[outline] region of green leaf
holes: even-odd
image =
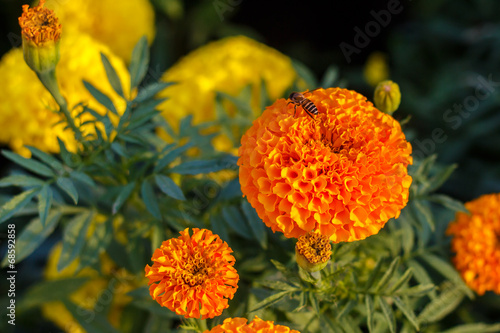
[[[13,215],[29,203],[35,195],[37,195],[40,190],[39,188],[35,188],[21,193],[15,196],[6,203],[0,208],[0,223],[1,223],[9,219]]]
[[[222,240],[228,242],[229,238],[227,231],[227,227],[222,217],[219,215],[213,216],[215,215],[211,215],[210,218],[210,223],[213,233],[219,235],[219,236]]]
[[[26,146],[31,152],[31,153],[43,162],[55,170],[55,171],[60,172],[64,170],[62,163],[53,156],[42,151],[34,147],[30,146]]]
[[[413,274],[411,267],[405,271],[405,272],[398,280],[397,282],[388,289],[388,294],[392,294],[404,286],[409,281],[412,276],[412,272]]]
[[[364,288],[365,290],[366,291],[370,289],[378,276],[379,273],[383,264],[384,260],[382,257],[380,257],[377,262],[375,266],[370,273],[370,275]]]
[[[250,104],[250,100],[245,98],[238,98],[223,92],[217,92],[217,97],[221,97],[228,100],[233,104],[234,104],[239,111],[245,116],[250,116],[254,113]],[[252,87],[248,86],[244,88],[247,89]]]
[[[39,187],[44,186],[45,182],[37,178],[31,176],[25,175],[12,175],[4,178],[0,179],[0,187],[16,186],[23,187],[28,187],[35,186]]]
[[[337,317],[336,315],[337,320],[341,320],[341,319],[349,314],[356,306],[358,302],[356,300],[350,299],[345,305],[342,309],[342,310],[338,312]]]
[[[444,183],[451,175],[458,166],[456,163],[445,168],[439,172],[433,177],[429,179],[429,183],[430,185],[426,190],[427,193],[434,191],[440,188]]]
[[[148,67],[149,63],[149,51],[148,44],[146,36],[142,36],[135,46],[132,53],[129,69],[130,74],[131,90],[137,87],[143,79],[147,72]]]
[[[170,169],[170,172],[175,173],[187,175],[192,175],[205,174],[222,170],[234,168],[235,164],[236,157],[227,155],[225,157],[217,159],[211,160],[207,160],[191,161],[185,162]]]
[[[388,269],[387,269],[375,288],[376,293],[377,292],[383,289],[394,275],[396,271],[400,261],[400,257],[398,255],[391,263]]]
[[[80,257],[80,262],[76,272],[73,274],[77,274],[80,270],[93,264],[99,259],[99,255],[108,247],[113,237],[113,230],[111,218],[101,223],[96,223],[95,229],[93,234],[89,238],[85,240],[83,249],[82,249]]]
[[[319,317],[320,313],[319,303],[315,293],[311,292],[309,292],[309,301],[314,311],[315,315]]]
[[[50,168],[43,164],[33,159],[28,159],[16,154],[9,151],[3,150],[2,153],[5,157],[17,164],[30,171],[37,174],[48,177],[53,177],[55,174]]]
[[[64,230],[62,245],[62,249],[57,266],[57,270],[60,271],[69,265],[81,252],[83,248],[87,234],[87,231],[95,215],[92,212],[88,211],[73,217],[66,226]]]
[[[147,210],[158,220],[162,220],[161,212],[152,186],[147,179],[142,183],[141,188],[141,195],[144,202]]]
[[[391,333],[395,333],[396,331],[396,323],[394,315],[392,308],[382,296],[379,300],[380,300],[380,304],[387,323],[390,331]]]
[[[326,88],[331,87],[332,87],[336,80],[338,76],[338,69],[336,66],[330,65],[327,69],[321,81],[320,87]]]
[[[426,176],[432,168],[437,158],[437,154],[433,154],[424,159],[420,164],[418,168],[415,173],[416,178],[417,177]]]
[[[42,188],[38,195],[38,207],[40,219],[42,225],[45,225],[49,212],[50,209],[52,205],[53,193],[49,185],[45,184]]]
[[[425,268],[424,268],[415,260],[409,260],[407,263],[408,266],[411,267],[415,278],[421,285],[426,285],[426,286],[430,285],[434,286],[433,282]],[[437,297],[436,291],[432,289],[430,296],[432,299],[436,297]]]
[[[125,202],[130,196],[132,193],[134,189],[136,184],[135,182],[132,182],[128,184],[124,186],[123,186],[118,196],[115,200],[112,207],[112,214],[115,215],[120,209]]]
[[[183,146],[174,149],[158,160],[157,164],[154,169],[154,173],[157,173],[161,171],[168,165],[190,148],[193,147],[193,143],[189,142]]]
[[[58,137],[57,138],[59,145],[61,158],[67,166],[74,167],[75,165],[74,161],[73,160],[73,154],[67,150],[67,149],[63,141]]]
[[[245,220],[238,208],[234,206],[224,206],[222,209],[222,215],[227,225],[231,227],[234,231],[244,238],[248,239],[252,239],[252,233],[249,227],[246,225]]]
[[[65,307],[78,322],[85,332],[100,333],[119,333],[109,322],[104,315],[97,311],[93,310],[89,310],[80,306],[75,305],[74,303],[68,300],[63,300]]]
[[[373,318],[373,314],[374,310],[373,301],[372,297],[368,294],[366,294],[365,297],[365,303],[367,315],[367,325],[369,332],[373,332],[373,325],[374,327]]]
[[[260,283],[260,284],[268,288],[275,290],[279,290],[284,291],[284,290],[293,291],[298,291],[301,289],[296,286],[290,284],[286,282],[277,280],[266,280],[261,282]]]
[[[394,302],[395,304],[398,308],[405,316],[409,321],[416,329],[418,332],[419,328],[419,324],[415,315],[413,311],[401,298],[397,297],[393,297]]]
[[[466,285],[460,275],[454,267],[447,261],[435,255],[431,254],[424,254],[419,257],[422,259],[437,271],[455,284],[460,286],[461,288],[467,295],[470,299],[474,299],[474,293]]]
[[[426,204],[419,200],[414,200],[411,202],[413,202],[417,216],[420,220],[422,216],[425,222],[426,222],[432,231],[435,231],[435,224],[434,219],[432,213],[430,209]]]
[[[270,259],[271,263],[274,265],[277,270],[285,274],[286,274],[288,270],[285,265],[273,259]]]
[[[155,97],[156,93],[157,94],[166,88],[176,83],[172,82],[155,82],[139,90],[139,91],[136,97],[133,101],[133,103],[141,103]]]
[[[164,175],[156,175],[155,178],[156,183],[162,192],[171,197],[177,200],[186,200],[186,199],[182,191],[178,185],[170,178]]]
[[[427,200],[440,204],[454,211],[459,212],[463,212],[468,214],[469,212],[462,202],[459,201],[448,196],[440,194],[437,194],[426,197]]]
[[[20,262],[29,255],[52,233],[56,227],[62,214],[58,211],[54,211],[49,214],[46,225],[42,225],[39,218],[32,219],[28,224],[20,233],[16,240],[16,263]],[[2,262],[2,267],[7,264],[7,256],[5,256]]]
[[[475,323],[473,324],[466,324],[458,326],[452,328],[442,332],[443,333],[485,333],[500,332],[500,323],[494,324],[488,325],[490,324],[480,323]]]
[[[128,158],[128,155],[124,146],[117,142],[113,142],[111,145],[111,149],[118,155],[125,158]]]
[[[434,284],[430,283],[431,284],[420,284],[416,286],[406,289],[402,289],[396,292],[396,294],[400,295],[409,296],[420,297],[424,295],[426,295],[431,292],[435,292],[436,287]]]
[[[267,234],[266,227],[264,223],[260,218],[254,208],[246,200],[241,203],[241,208],[247,220],[253,235],[263,249],[267,249]]]
[[[93,179],[86,174],[82,172],[76,171],[72,171],[70,174],[70,178],[72,178],[85,184],[90,187],[96,187],[96,185]]]
[[[436,322],[442,319],[457,308],[463,300],[465,294],[463,289],[459,286],[455,286],[450,283],[451,286],[445,289],[437,298],[433,300],[423,309],[418,318],[419,323],[431,323]]]
[[[111,99],[106,95],[100,91],[90,83],[84,80],[82,80],[85,87],[96,100],[110,111],[116,115],[119,115]],[[102,121],[102,115],[100,120]]]
[[[298,76],[304,80],[308,89],[313,89],[317,88],[317,82],[315,77],[312,71],[299,61],[294,59],[292,59],[292,65]]]
[[[69,278],[60,278],[56,280],[48,281],[42,281],[31,287],[25,292],[19,306],[25,308],[37,307],[47,302],[59,301],[68,298],[70,294],[77,290],[87,282],[91,278],[87,277],[73,277]]]
[[[106,72],[107,77],[110,84],[117,94],[124,98],[125,98],[120,79],[117,73],[113,67],[109,60],[104,53],[100,52],[101,58],[101,60]]]
[[[66,177],[61,177],[59,178],[58,178],[56,183],[58,187],[64,191],[73,201],[75,205],[78,203],[78,193],[71,179]]]
[[[283,298],[291,293],[293,291],[283,291],[274,294],[266,298],[260,302],[254,305],[248,312],[249,313],[253,312],[269,307],[278,302]]]
[[[414,246],[415,240],[415,233],[413,228],[411,224],[404,218],[407,215],[399,217],[398,221],[400,221],[401,229],[401,242],[405,256],[409,256]]]
[[[343,257],[352,251],[353,251],[358,247],[360,246],[360,242],[351,242],[349,243],[343,243],[339,245],[337,245],[336,249],[333,254],[334,257],[337,258],[341,258]]]

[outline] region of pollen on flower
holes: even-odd
[[[233,318],[228,318],[224,320],[223,324],[216,326],[210,330],[203,331],[205,333],[238,333],[242,332],[249,333],[300,333],[299,331],[290,329],[291,328],[281,325],[275,325],[273,321],[265,321],[255,316],[251,322],[247,324],[248,319],[239,317]]]
[[[451,243],[452,251],[457,254],[453,259],[453,263],[462,276],[467,285],[481,296],[487,291],[492,291],[500,295],[500,194],[488,194],[466,203],[465,207],[469,210],[470,214],[460,212],[456,214],[455,220],[448,226],[447,233],[453,236]]]
[[[299,237],[313,230],[328,237],[334,243],[360,240],[377,233],[390,218],[398,217],[402,208],[406,205],[412,180],[407,171],[407,166],[412,163],[411,146],[407,141],[399,123],[389,115],[379,111],[363,96],[353,91],[337,88],[315,90],[307,94],[307,98],[314,103],[319,113],[312,119],[299,107],[294,118],[294,106],[281,99],[269,106],[242,137],[238,163],[241,189],[266,225],[288,237]]]
[[[53,11],[46,8],[44,8],[45,0],[40,0],[39,5],[31,8],[27,5],[22,5],[23,12],[19,19],[19,23],[21,27],[23,37],[36,45],[43,45],[44,43],[49,41],[56,42],[60,39],[61,35],[62,27]]]
[[[152,258],[153,266],[146,265],[145,272],[149,282],[151,296],[161,305],[186,318],[212,318],[221,314],[224,309],[228,307],[228,298],[232,299],[236,291],[239,277],[233,266],[235,262],[231,248],[216,235],[209,230],[194,228],[192,237],[187,229],[180,232],[181,236],[164,242],[159,249],[156,249]]]

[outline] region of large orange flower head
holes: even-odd
[[[487,291],[493,291],[500,295],[500,194],[489,194],[464,204],[471,214],[461,213],[457,213],[454,221],[449,226],[446,233],[453,236],[451,246],[456,255],[453,260],[455,266],[469,287],[474,290],[481,296]]]
[[[274,322],[270,321],[264,321],[256,316],[255,316],[254,320],[247,324],[247,318],[229,318],[225,319],[222,325],[219,325],[213,328],[209,331],[205,331],[204,333],[241,333],[239,332],[248,333],[301,333],[296,330],[292,330],[286,326],[278,325],[274,325]]]
[[[160,248],[156,249],[152,257],[153,265],[145,267],[146,276],[149,280],[151,296],[161,305],[186,318],[212,318],[221,314],[224,309],[228,307],[228,298],[232,299],[236,291],[239,277],[234,267],[235,259],[231,254],[233,250],[216,235],[209,230],[194,228],[192,237],[187,229],[180,232],[181,236],[163,242]]]
[[[379,111],[363,96],[354,91],[338,88],[328,88],[302,93],[307,102],[313,102],[319,113],[306,111],[289,100],[279,99],[264,111],[242,138],[238,161],[241,189],[266,225],[277,231],[283,232],[286,237],[298,237],[315,229],[335,243],[360,240],[377,233],[390,218],[397,217],[408,200],[409,189],[412,179],[407,172],[407,166],[412,163],[411,146],[406,140],[399,123],[390,116]]]

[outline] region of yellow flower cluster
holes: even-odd
[[[231,95],[236,95],[246,86],[253,84],[252,97],[252,106],[256,114],[260,112],[259,103],[260,99],[259,88],[261,80],[265,81],[270,99],[276,99],[282,96],[286,89],[291,86],[296,78],[296,74],[288,57],[265,45],[243,36],[238,36],[226,38],[207,44],[192,52],[178,62],[163,75],[162,80],[179,82],[177,84],[168,88],[159,94],[159,97],[169,97],[159,108],[163,113],[164,117],[175,127],[183,117],[192,114],[194,118],[194,124],[215,119],[215,97],[217,90]],[[227,150],[220,146],[216,149]]]
[[[52,110],[57,110],[57,105],[49,93],[38,80],[35,73],[24,62],[22,49],[11,49],[2,59],[0,63],[0,78],[6,83],[0,91],[0,143],[6,143],[14,150],[29,157],[29,152],[23,145],[31,145],[47,152],[59,152],[57,137],[61,138],[70,150],[75,150],[75,143],[74,134],[69,130],[64,130],[64,124],[53,125],[61,120],[60,116]],[[107,56],[118,73],[127,94],[128,92],[129,75],[125,65],[121,59],[112,54],[108,47],[96,41],[86,34],[80,33],[72,35],[66,32],[61,41],[61,58],[57,68],[57,75],[61,91],[71,108],[82,101],[101,114],[105,112],[105,108],[94,99],[83,85],[82,80],[86,80],[111,98],[117,108],[121,113],[125,108],[125,102],[114,91],[108,82],[104,68],[101,61],[101,52]],[[87,130],[91,130],[89,125]]]
[[[142,36],[146,35],[149,42],[151,43],[155,35],[154,16],[154,10],[149,0],[120,1],[108,0],[63,1],[57,0],[46,0],[46,7],[54,10],[64,28],[64,35],[68,32],[83,32],[109,47],[114,54],[129,62],[132,50],[135,45]]]

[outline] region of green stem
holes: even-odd
[[[46,72],[40,73],[36,73],[38,77],[41,82],[50,93],[53,97],[59,106],[61,111],[64,115],[68,124],[75,134],[76,140],[83,143],[83,136],[80,130],[76,125],[68,109],[67,103],[64,97],[61,95],[58,84],[55,74],[55,69]]]

